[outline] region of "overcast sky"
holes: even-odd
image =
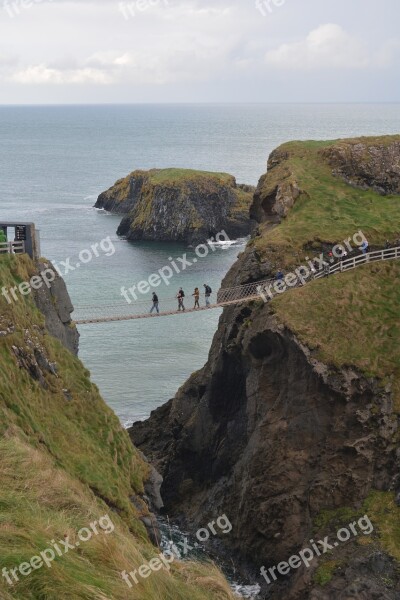
[[[400,101],[400,1],[396,0],[128,0],[0,0],[0,103],[219,102],[349,102]]]

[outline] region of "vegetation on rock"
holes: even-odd
[[[147,240],[182,241],[190,243],[201,243],[223,230],[232,238],[248,235],[252,228],[249,212],[254,189],[250,186],[238,185],[234,177],[229,174],[171,168],[169,169],[153,169],[149,171],[135,171],[122,180],[117,181],[113,187],[99,196],[96,207],[119,213],[127,213],[117,232],[132,240]]]

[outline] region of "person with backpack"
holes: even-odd
[[[178,294],[177,293],[178,305],[178,311],[181,311],[181,308],[184,312],[185,311],[184,302],[183,304],[184,300],[185,294],[182,288],[180,288]]]
[[[206,306],[209,307],[210,305],[210,297],[212,293],[212,289],[211,288],[208,284],[204,284],[205,292],[205,298]]]
[[[150,314],[152,314],[153,310],[156,310],[157,314],[159,314],[159,300],[157,294],[154,292],[153,291],[152,298],[153,304],[150,310]]]
[[[194,309],[199,308],[200,308],[199,301],[200,296],[200,292],[198,287],[196,287],[192,296],[194,296],[195,301],[194,305]]]

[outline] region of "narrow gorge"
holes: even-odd
[[[322,279],[290,291],[266,304],[262,299],[224,309],[205,367],[192,375],[172,400],[152,413],[148,421],[135,423],[129,435],[164,478],[161,489],[166,512],[184,526],[194,529],[216,514],[225,512],[235,525],[232,534],[224,540],[224,552],[264,584],[260,598],[294,600],[375,599],[396,600],[400,592],[400,540],[397,531],[400,491],[399,413],[400,409],[400,300],[399,287],[400,265],[393,260]],[[328,253],[331,247],[362,231],[372,249],[400,239],[400,136],[325,142],[291,142],[272,152],[267,169],[255,192],[251,213],[259,224],[246,248],[225,278],[223,288],[273,277],[278,270],[292,271],[308,258]],[[366,514],[374,525],[372,536],[361,535],[304,565],[268,582],[260,576],[260,567],[278,565],[315,540],[321,540]]]

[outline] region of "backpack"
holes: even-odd
[[[206,292],[207,294],[211,294],[212,292],[212,290],[210,286],[206,286]]]
[[[180,294],[183,299],[185,296],[185,294],[183,290],[179,292],[181,293]]]

